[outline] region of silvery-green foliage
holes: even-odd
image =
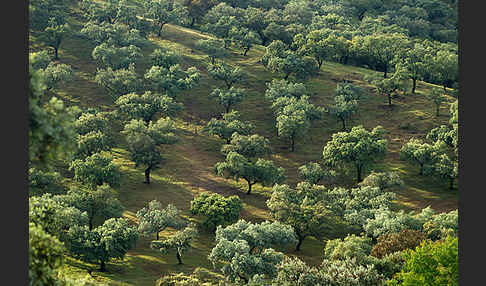
[[[324,186],[312,185],[307,182],[300,182],[294,190],[287,185],[274,185],[272,192],[272,196],[267,201],[267,205],[273,217],[282,223],[289,225],[293,227],[298,238],[299,242],[296,251],[300,250],[300,245],[305,238],[310,235],[319,236],[329,231],[332,224],[332,213],[324,206],[323,199]]]
[[[242,102],[245,96],[246,96],[244,92],[245,92],[245,90],[241,88],[237,88],[231,87],[230,89],[226,90],[222,90],[218,88],[213,89],[212,94],[211,92],[210,97],[218,101],[218,103],[224,107],[226,112],[226,113],[230,111],[230,108],[236,104]]]
[[[247,135],[239,134],[238,132],[234,132],[231,137],[230,144],[223,145],[221,151],[224,155],[232,151],[236,152],[246,157],[251,158],[264,157],[262,156],[270,155],[272,151],[270,145],[270,141],[264,137],[257,134]]]
[[[88,217],[87,213],[65,203],[60,199],[64,196],[54,196],[48,193],[41,196],[34,196],[29,198],[29,222],[35,223],[38,226],[42,227],[44,231],[59,238],[64,241],[66,237],[66,233],[71,227],[76,225],[83,226],[88,224]]]
[[[73,256],[87,262],[100,263],[101,271],[105,271],[105,263],[114,258],[122,259],[129,249],[133,248],[138,238],[139,234],[135,226],[131,225],[127,219],[123,218],[110,218],[101,225],[92,230],[85,226],[74,226],[68,231],[69,243],[69,250]]]
[[[104,133],[107,131],[108,125],[108,118],[104,114],[99,112],[95,113],[87,113],[87,112],[80,115],[75,122],[74,126],[77,133],[83,135],[93,131],[100,131]]]
[[[254,224],[241,219],[238,222],[225,228],[218,226],[216,233],[216,245],[212,250],[208,258],[212,262],[215,267],[219,262],[223,265],[221,270],[231,282],[241,279],[247,283],[255,274],[263,274],[269,277],[274,277],[277,273],[276,265],[281,262],[283,258],[283,254],[274,250],[271,246],[279,245],[283,246],[296,243],[297,241],[292,227],[276,222],[272,222],[266,221],[259,224]]]
[[[445,145],[442,141],[436,141],[435,143],[431,144],[424,142],[420,139],[415,138],[411,138],[407,143],[403,145],[400,151],[400,159],[408,161],[414,164],[419,164],[420,168],[419,174],[422,175],[427,167],[435,164],[438,160],[439,156],[443,153],[443,149]]]
[[[367,222],[363,224],[363,228],[367,234],[373,237],[378,237],[383,234],[388,233],[395,233],[399,232],[403,229],[411,229],[420,230],[422,227],[421,220],[415,216],[413,211],[408,213],[404,212],[403,210],[398,212],[387,209],[383,209],[375,212],[374,217],[367,220]]]
[[[227,89],[229,89],[235,84],[244,84],[248,76],[244,70],[239,67],[234,67],[224,62],[214,64],[209,64],[207,68],[208,72],[212,77],[212,78],[216,80],[220,80],[224,82]]]
[[[124,208],[118,199],[116,192],[105,184],[99,186],[94,190],[78,188],[71,188],[66,195],[57,197],[61,201],[82,211],[87,213],[89,228],[91,229],[94,227],[95,219],[104,221],[110,218],[117,217],[121,217],[123,212]]]
[[[142,94],[132,93],[126,94],[121,96],[116,100],[115,104],[123,114],[127,115],[129,119],[143,119],[146,123],[150,122],[157,113],[161,113],[163,117],[168,116],[172,117],[182,110],[183,106],[182,104],[174,101],[170,96],[155,94],[150,91],[147,91]]]
[[[118,187],[121,183],[121,172],[118,165],[113,163],[113,157],[105,152],[100,153],[95,153],[83,159],[77,159],[71,162],[69,169],[70,171],[74,171],[74,180],[75,180],[84,184],[89,188],[93,189],[105,183],[110,185],[112,187]]]
[[[128,26],[124,24],[120,23],[111,24],[107,22],[97,23],[93,21],[90,21],[85,23],[79,34],[83,37],[91,41],[93,44],[98,45],[105,43],[109,45],[114,45],[119,47],[123,47],[133,45],[139,47],[143,46],[147,41],[142,37],[137,29],[133,29]]]
[[[248,122],[240,121],[240,113],[234,110],[230,112],[223,114],[222,119],[211,118],[207,125],[204,127],[204,131],[207,131],[209,135],[215,135],[223,139],[225,139],[227,144],[229,144],[232,138],[232,134],[237,133],[241,135],[250,135],[254,129],[254,125]]]
[[[45,85],[46,85],[46,90],[50,91],[49,90],[57,88],[61,82],[67,82],[73,79],[73,71],[70,65],[58,63],[51,62],[45,69],[41,70]]]
[[[140,57],[142,56],[140,48],[134,45],[131,45],[123,47],[119,47],[105,43],[102,43],[94,48],[92,52],[92,58],[100,63],[103,68],[110,67],[114,69],[127,68],[132,64],[135,64]]]
[[[279,80],[274,78],[272,81],[266,84],[267,88],[265,92],[265,98],[271,101],[273,101],[281,97],[294,97],[299,98],[307,94],[306,86],[302,83],[294,83],[287,81],[283,79]]]
[[[153,66],[161,66],[167,68],[174,65],[179,63],[181,60],[181,55],[180,53],[170,49],[164,47],[160,47],[160,48],[155,49],[150,55],[151,62]]]
[[[243,55],[246,56],[247,52],[256,44],[260,44],[260,40],[258,36],[255,32],[244,27],[236,28],[238,27],[233,26],[229,31],[228,35],[232,42],[238,47],[242,49],[243,49]]]
[[[323,150],[323,164],[329,167],[338,168],[345,170],[349,170],[346,167],[352,166],[356,168],[357,174],[357,181],[361,182],[361,175],[365,168],[372,166],[375,163],[384,159],[388,149],[387,144],[387,140],[384,136],[386,132],[382,126],[378,126],[369,132],[362,125],[353,127],[350,132],[338,132],[332,135],[332,140],[328,141]]]
[[[278,273],[276,277],[271,281],[271,285],[278,286],[306,286],[323,285],[324,280],[321,273],[317,267],[309,267],[306,263],[295,257],[285,257],[283,261],[278,266]]]
[[[310,97],[307,95],[303,95],[300,97],[278,97],[274,100],[273,100],[271,108],[273,109],[276,116],[283,114],[289,114],[298,110],[303,110],[305,113],[305,118],[310,121],[321,119],[324,113],[324,109],[321,107],[313,105],[310,101]]]
[[[157,167],[163,159],[162,155],[158,147],[161,144],[174,144],[178,141],[178,137],[174,133],[176,130],[174,123],[169,117],[158,119],[155,123],[151,121],[147,125],[142,119],[133,119],[127,124],[126,124],[122,133],[126,139],[130,153],[131,160],[135,162],[136,168],[140,165],[146,166],[145,173],[146,183],[150,183],[150,170]]]
[[[179,24],[181,20],[185,18],[187,14],[187,9],[180,2],[172,0],[149,0],[144,2],[145,13],[144,17],[151,19],[154,26],[156,26],[158,31],[158,36],[161,36],[161,30],[165,24],[170,23]]]
[[[336,92],[336,96],[343,96],[346,101],[355,100],[359,100],[362,95],[364,92],[363,88],[360,87],[349,82],[341,82],[337,84],[335,92]]]
[[[445,238],[448,234],[457,236],[459,230],[458,219],[458,209],[445,213],[435,214],[431,219],[424,223],[423,227],[424,231],[428,234],[429,238],[436,239]]]
[[[313,162],[308,162],[307,164],[300,166],[298,170],[299,172],[299,177],[305,181],[310,183],[311,184],[316,184],[323,180],[324,178],[327,181],[333,178],[336,174],[333,170],[329,170],[323,169],[321,165],[319,163]]]
[[[193,67],[189,67],[185,71],[178,63],[167,68],[163,66],[159,66],[155,65],[153,66],[145,72],[144,77],[151,89],[158,92],[166,92],[168,96],[175,97],[180,91],[190,89],[196,86],[199,82],[201,75],[197,68]]]
[[[358,101],[356,100],[346,100],[344,96],[335,96],[334,101],[335,101],[333,105],[328,108],[329,114],[335,117],[342,122],[342,131],[346,131],[346,120],[350,118],[351,116],[357,112],[358,108]]]
[[[138,91],[141,85],[140,80],[138,79],[134,64],[130,64],[127,68],[123,68],[114,70],[110,66],[105,69],[97,69],[95,79],[96,83],[105,88],[107,91],[116,101],[121,95]]]
[[[365,265],[361,265],[356,262],[355,259],[345,260],[329,260],[325,259],[320,266],[320,271],[321,271],[325,282],[321,285],[358,286],[370,286],[383,285],[384,281],[384,277],[376,270],[375,266],[371,264]]]
[[[223,162],[218,162],[213,167],[215,174],[227,178],[232,178],[238,181],[241,178],[247,181],[249,188],[247,194],[250,194],[252,185],[259,183],[265,186],[272,186],[277,183],[282,183],[285,179],[284,169],[275,165],[273,161],[259,158],[254,163],[244,156],[233,151],[230,151],[226,156],[226,160]]]
[[[404,229],[408,229],[425,231],[431,239],[437,239],[448,233],[455,235],[458,231],[458,222],[457,209],[447,213],[436,214],[434,210],[429,206],[416,213],[412,211],[407,213],[402,210],[400,211],[393,211],[389,209],[380,209],[375,212],[372,218],[368,219],[363,225],[363,228],[367,234],[373,237],[378,237],[383,234],[390,233],[397,233]]]
[[[359,225],[364,225],[368,219],[372,218],[375,212],[382,209],[388,209],[396,198],[395,193],[382,190],[377,187],[372,187],[366,186],[364,187],[354,188],[349,191],[348,194],[341,203],[344,204],[344,219],[351,223]]]
[[[157,240],[151,242],[151,249],[159,249],[163,254],[168,253],[168,251],[172,249],[176,250],[177,257],[179,264],[183,264],[181,258],[183,253],[184,253],[191,247],[191,243],[197,234],[197,229],[195,224],[191,223],[183,229],[178,231],[173,235],[166,239],[162,241]]]
[[[402,187],[404,184],[403,180],[399,176],[398,172],[378,172],[372,171],[358,186],[366,186],[377,187],[383,190],[388,188],[397,187]]]
[[[156,286],[231,286],[233,285],[223,282],[224,278],[221,274],[209,271],[207,268],[197,267],[191,274],[186,274],[182,272],[178,273],[174,273],[167,275],[162,276],[161,278],[156,281]]]
[[[82,135],[78,135],[77,139],[77,143],[76,158],[85,158],[90,156],[96,153],[99,153],[103,151],[111,151],[112,143],[109,137],[100,131],[93,131]]]
[[[157,236],[157,240],[159,237],[158,233],[169,227],[180,228],[185,224],[180,214],[180,210],[179,210],[173,205],[169,203],[165,209],[163,209],[161,204],[158,200],[153,200],[149,202],[147,207],[144,207],[138,211],[137,211],[136,215],[139,224],[138,227],[139,232],[144,235],[151,235],[156,232]]]
[[[272,280],[272,286],[312,286],[316,285],[323,286],[370,286],[383,285],[384,277],[375,269],[374,265],[361,265],[357,263],[355,259],[339,260],[334,260],[324,259],[320,266],[312,267],[307,265],[298,258],[286,258],[282,263],[278,265],[278,276]]]
[[[230,43],[230,31],[234,26],[238,27],[240,26],[239,22],[243,15],[239,10],[235,9],[226,3],[222,2],[217,5],[213,7],[204,15],[203,20],[203,24],[201,28],[203,31],[208,32],[215,35],[219,38],[222,38],[224,42],[224,48],[227,48]]]
[[[210,39],[201,39],[197,41],[196,41],[195,45],[196,49],[198,49],[202,51],[206,54],[208,55],[211,60],[211,63],[214,64],[216,58],[221,58],[226,56],[229,54],[224,47],[222,42],[220,40]]]
[[[174,121],[169,117],[164,118],[159,118],[156,122],[150,121],[147,126],[144,121],[133,119],[128,123],[125,126],[122,132],[126,137],[129,144],[137,137],[144,135],[149,136],[153,140],[156,145],[165,144],[175,144],[178,140],[177,136],[174,133],[176,130]]]
[[[357,236],[353,234],[352,235],[348,235],[342,240],[340,239],[328,240],[324,249],[324,258],[331,260],[348,260],[354,258],[358,264],[369,264],[370,260],[369,255],[372,249],[372,239],[365,236]]]

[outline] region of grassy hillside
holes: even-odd
[[[165,25],[161,38],[153,37],[143,51],[144,56],[136,66],[140,76],[149,66],[149,55],[155,48],[163,46],[179,50],[183,57],[183,67],[195,66],[201,71],[202,77],[199,86],[178,95],[176,99],[186,107],[177,121],[179,144],[164,147],[165,160],[160,169],[153,171],[151,185],[143,184],[144,176],[142,169],[137,169],[125,150],[123,140],[112,152],[124,174],[123,183],[117,190],[120,200],[126,209],[124,215],[135,221],[135,213],[149,201],[156,199],[165,204],[174,203],[188,219],[198,221],[202,219],[189,214],[190,201],[201,192],[208,191],[227,195],[238,195],[243,201],[244,209],[241,215],[246,220],[259,221],[271,218],[264,202],[269,197],[271,189],[255,185],[252,195],[245,195],[246,184],[242,180],[238,183],[215,176],[212,171],[213,164],[224,159],[219,151],[223,140],[202,133],[201,129],[210,119],[224,110],[208,97],[213,87],[222,87],[221,83],[210,78],[206,72],[207,56],[195,49],[195,40],[210,37],[197,31],[171,25]],[[311,93],[311,102],[324,107],[332,102],[336,85],[342,79],[350,80],[366,89],[367,93],[359,103],[359,113],[349,122],[347,126],[363,125],[367,130],[381,124],[388,132],[389,153],[385,161],[374,168],[378,171],[384,170],[398,171],[406,184],[403,188],[395,190],[398,195],[397,208],[415,210],[431,205],[436,211],[447,211],[457,208],[457,190],[449,191],[447,182],[429,177],[418,176],[418,167],[399,160],[399,149],[411,137],[424,138],[426,133],[433,127],[446,123],[449,118],[449,106],[443,103],[440,117],[436,117],[434,105],[423,96],[433,86],[422,82],[418,84],[416,95],[401,96],[393,99],[394,105],[392,109],[387,107],[385,98],[376,94],[374,88],[364,82],[362,77],[375,71],[325,61],[318,77],[309,80],[306,84]],[[320,161],[323,147],[335,132],[340,131],[341,123],[328,116],[313,125],[312,135],[306,140],[297,140],[295,152],[291,153],[287,142],[275,136],[275,120],[268,102],[264,99],[265,83],[281,76],[268,72],[258,61],[264,52],[264,47],[259,46],[251,49],[245,58],[235,49],[226,60],[231,64],[240,66],[250,75],[248,83],[243,86],[248,92],[248,97],[234,108],[242,113],[242,117],[255,125],[257,133],[269,139],[274,152],[272,159],[277,165],[286,168],[287,184],[296,185],[298,181],[297,168],[310,161]],[[191,272],[198,266],[213,269],[207,257],[214,244],[214,234],[202,232],[189,252],[183,258],[185,265],[177,265],[175,253],[164,255],[149,248],[150,239],[142,238],[134,249],[129,252],[124,260],[107,263],[107,273],[92,271],[95,280],[112,285],[153,285],[160,276],[172,272]],[[71,65],[75,73],[74,80],[61,86],[56,93],[68,103],[82,107],[97,107],[103,110],[113,110],[113,99],[94,82],[96,64],[91,58],[92,44],[76,36],[71,36],[62,43],[59,54],[60,62]],[[340,233],[330,233],[327,237],[306,239],[299,254],[295,253],[293,247],[286,250],[288,255],[296,255],[312,265],[320,263],[325,239],[336,237]],[[97,265],[92,265],[67,257],[65,272],[74,277],[85,277],[90,269],[97,269]],[[337,184],[350,187],[354,184],[355,173],[339,176]],[[83,25],[74,15],[68,20],[72,28],[78,32]],[[44,48],[36,39],[36,33],[30,35],[32,51]]]

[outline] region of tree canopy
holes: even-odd
[[[296,243],[296,238],[292,227],[276,222],[272,222],[266,221],[259,224],[254,224],[241,219],[236,223],[228,226],[224,228],[219,225],[216,231],[216,244],[207,258],[215,265],[220,265],[222,273],[231,281],[243,280],[246,284],[254,275],[263,274],[269,277],[275,277],[277,273],[277,265],[283,260],[283,254],[274,250],[271,246],[283,246]]]
[[[259,183],[265,186],[272,186],[277,183],[282,183],[285,179],[285,170],[281,167],[277,167],[272,161],[259,158],[254,163],[244,156],[233,151],[231,151],[226,156],[226,160],[223,162],[219,162],[214,165],[214,170],[215,174],[228,178],[232,178],[238,181],[241,177],[247,182],[248,186],[247,194],[250,194],[254,184]]]
[[[380,126],[375,127],[372,131],[368,131],[362,126],[357,126],[352,128],[350,132],[340,132],[333,134],[332,139],[323,147],[323,160],[325,165],[332,167],[336,167],[344,165],[351,165],[355,167],[357,172],[357,181],[362,182],[362,173],[364,169],[372,165],[373,163],[383,159],[387,152],[387,141],[384,137],[385,130]]]
[[[159,240],[159,233],[168,227],[179,229],[185,224],[181,216],[180,211],[172,204],[168,204],[165,209],[162,208],[162,204],[157,200],[153,200],[148,203],[148,206],[144,207],[138,211],[137,210],[136,216],[138,220],[138,230],[140,234],[148,236],[154,233],[156,234],[156,240]]]
[[[213,231],[220,225],[224,227],[239,220],[240,213],[243,207],[241,201],[238,196],[231,196],[227,197],[214,193],[203,192],[197,197],[192,200],[190,209],[192,214],[201,214],[207,217],[205,221],[201,224],[205,227]]]
[[[120,259],[124,258],[128,250],[134,247],[139,235],[137,230],[126,218],[112,218],[107,220],[101,225],[91,230],[86,226],[74,226],[69,231],[69,250],[73,256],[87,262],[98,263],[102,272],[106,271],[106,265],[112,258],[116,258]]]
[[[274,185],[271,197],[267,201],[267,205],[273,217],[282,223],[293,227],[298,239],[298,243],[295,251],[299,251],[302,243],[307,236],[311,236],[319,237],[328,231],[331,226],[333,218],[332,212],[327,209],[323,202],[323,186],[312,185],[306,182],[299,182],[295,190],[287,185]]]
[[[150,172],[160,164],[163,159],[163,157],[157,145],[166,144],[175,144],[178,140],[174,133],[175,129],[174,122],[168,117],[164,118],[161,118],[155,122],[150,121],[147,126],[143,120],[132,119],[130,122],[126,124],[122,132],[125,136],[128,146],[130,152],[131,160],[135,162],[136,166],[142,165],[146,167],[145,172],[145,183],[150,184]]]

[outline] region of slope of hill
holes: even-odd
[[[241,216],[245,219],[255,221],[271,219],[265,203],[272,188],[255,186],[252,196],[244,194],[246,185],[242,180],[238,183],[213,175],[213,165],[225,159],[219,151],[223,141],[203,133],[201,129],[210,119],[224,111],[208,96],[213,88],[222,85],[207,74],[207,56],[195,48],[195,41],[209,36],[194,30],[173,25],[165,25],[162,37],[151,37],[149,43],[142,51],[144,55],[135,67],[140,76],[149,66],[149,54],[156,48],[162,46],[178,50],[183,56],[182,67],[196,66],[201,72],[202,76],[199,86],[178,95],[176,100],[184,104],[184,112],[177,118],[178,135],[181,139],[178,144],[164,147],[165,161],[160,168],[153,172],[151,185],[143,184],[144,174],[130,160],[122,140],[112,152],[124,174],[122,186],[116,190],[119,198],[126,209],[124,216],[135,221],[135,213],[149,201],[156,199],[165,204],[172,203],[182,210],[185,217],[197,221],[201,219],[190,215],[189,209],[192,198],[204,191],[216,192],[224,195],[237,195],[241,198],[244,208]],[[324,107],[332,102],[336,83],[345,78],[366,89],[366,94],[360,102],[358,114],[350,121],[349,126],[363,125],[367,130],[381,124],[386,130],[390,151],[383,163],[376,166],[375,171],[398,171],[405,183],[404,187],[394,191],[398,194],[397,209],[416,210],[431,205],[436,211],[448,211],[457,208],[457,190],[449,191],[447,182],[430,177],[419,176],[417,168],[399,159],[399,148],[412,137],[424,138],[429,130],[447,122],[449,118],[449,109],[447,103],[442,105],[440,118],[435,116],[435,107],[423,96],[433,85],[419,82],[415,96],[408,95],[395,98],[393,108],[388,108],[384,97],[377,95],[375,90],[363,80],[363,76],[376,72],[369,70],[325,61],[318,76],[309,80],[306,84],[311,93],[311,102]],[[307,140],[298,140],[295,152],[290,152],[287,142],[275,136],[275,120],[268,101],[264,99],[265,83],[282,76],[267,72],[259,62],[265,47],[257,46],[243,56],[235,49],[225,61],[244,69],[251,76],[244,86],[248,94],[245,100],[234,108],[242,113],[242,118],[256,125],[255,132],[269,139],[274,153],[271,158],[279,166],[285,168],[288,184],[295,186],[299,180],[297,171],[298,167],[308,162],[321,160],[323,147],[335,132],[340,131],[340,123],[329,116],[313,124],[311,135]],[[200,233],[194,244],[194,248],[187,254],[183,265],[178,265],[174,254],[165,255],[149,248],[149,239],[141,239],[133,250],[129,251],[123,262],[109,262],[106,273],[93,271],[92,275],[98,281],[112,285],[153,285],[160,276],[172,272],[191,272],[198,266],[213,269],[207,257],[214,243],[214,234]],[[62,42],[59,62],[71,65],[75,74],[74,79],[59,88],[58,95],[68,103],[84,108],[95,107],[105,110],[114,110],[113,100],[94,80],[96,65],[91,56],[93,45],[74,35]],[[297,256],[314,265],[320,263],[325,240],[339,236],[339,233],[331,233],[325,238],[308,238],[299,253],[289,248],[285,253]],[[95,266],[67,257],[64,271],[73,277],[83,277]],[[354,173],[338,177],[337,184],[350,187],[354,185]],[[83,25],[73,14],[69,20],[71,27],[77,32]],[[33,51],[43,48],[32,32],[30,46]],[[173,230],[168,230],[161,235],[168,234]]]

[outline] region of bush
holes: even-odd
[[[238,221],[242,207],[241,200],[236,196],[225,197],[215,193],[211,194],[209,192],[205,192],[191,201],[191,209],[192,214],[200,214],[204,215],[208,218],[203,222],[203,226],[214,231],[218,225],[226,226],[235,222]]]

